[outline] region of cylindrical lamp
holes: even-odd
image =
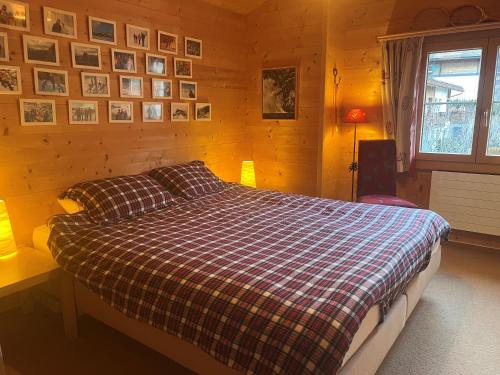
[[[256,188],[256,183],[255,172],[254,161],[244,161],[242,162],[240,183],[243,185]]]
[[[6,205],[4,201],[0,199],[0,257],[7,256],[16,252],[17,248],[12,230]]]

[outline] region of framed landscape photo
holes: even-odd
[[[185,37],[185,56],[188,57],[193,58],[202,59],[202,40],[197,39],[189,37]]]
[[[26,63],[42,64],[46,65],[59,66],[59,56],[58,41],[54,39],[45,38],[27,35],[23,35],[24,59]]]
[[[101,61],[101,53],[100,46],[93,45],[73,42],[72,41],[71,46],[72,64],[74,68],[77,68],[93,70],[101,70],[102,66]]]
[[[21,125],[25,126],[48,125],[56,125],[56,111],[55,100],[27,99],[20,99],[20,107]]]
[[[133,102],[121,101],[109,101],[109,123],[133,123]]]
[[[179,89],[179,95],[181,100],[197,100],[197,84],[196,82],[184,81],[180,81],[179,84],[180,88]]]
[[[297,86],[297,71],[296,67],[286,67],[282,68],[262,69],[262,118],[265,120],[296,120],[297,96],[296,98]]]
[[[127,47],[148,50],[150,49],[150,29],[141,27],[127,24],[126,27],[126,35]]]
[[[20,67],[16,66],[0,66],[0,94],[5,95],[17,95],[22,94],[22,81]]]
[[[163,76],[167,76],[167,59],[165,56],[157,55],[146,53],[146,74]]]
[[[177,55],[178,51],[178,35],[166,32],[160,31],[158,31],[158,51],[160,52]]]
[[[173,102],[172,104],[171,102],[171,121],[174,122],[188,122],[189,120],[189,103],[177,103]]]
[[[195,119],[198,121],[211,121],[211,104],[209,103],[196,103],[195,108]]]
[[[0,27],[17,30],[26,31],[30,31],[30,25],[29,6],[27,3],[11,0],[0,0]]]
[[[68,100],[69,122],[71,124],[98,124],[99,117],[98,112],[98,102],[96,101]]]
[[[115,73],[116,72],[137,73],[136,56],[135,51],[131,51],[116,49],[111,49],[112,69]]]
[[[192,60],[188,59],[178,58],[174,58],[174,76],[177,78],[192,78]]]
[[[9,61],[9,54],[8,41],[8,37],[7,33],[3,32],[0,32],[0,61],[4,62]]]
[[[75,39],[77,38],[77,19],[75,13],[48,7],[43,7],[44,25],[44,30],[45,34]]]
[[[172,82],[171,80],[163,79],[159,79],[153,78],[152,81],[152,97],[155,99],[172,99]]]
[[[100,18],[89,16],[89,40],[93,42],[115,45],[117,44],[117,40],[116,23],[115,21],[108,20]]]
[[[143,77],[127,76],[120,76],[120,97],[127,98],[143,98]]]
[[[110,78],[109,74],[94,73],[86,72],[81,72],[82,88],[82,95],[85,97],[110,97]]]
[[[68,77],[68,71],[37,68],[34,68],[34,79],[35,91],[36,95],[64,96],[69,96]]]
[[[163,116],[163,103],[151,102],[144,102],[142,103],[143,113],[143,122],[163,122],[164,117]]]

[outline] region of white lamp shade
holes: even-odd
[[[243,161],[242,163],[240,184],[241,183],[243,185],[256,188],[256,185],[255,170],[253,161]]]
[[[0,199],[0,256],[5,256],[14,253],[17,249],[17,248],[13,234],[11,225],[6,205],[4,201]]]

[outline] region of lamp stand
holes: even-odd
[[[352,176],[351,197],[351,201],[354,202],[354,188],[355,180],[354,182],[355,177],[355,173],[358,169],[358,164],[356,161],[356,157],[357,137],[357,123],[354,123],[354,134],[353,155],[353,159],[351,164],[349,167],[349,171],[351,172]]]

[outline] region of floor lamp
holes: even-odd
[[[352,175],[351,197],[351,201],[354,201],[354,183],[355,173],[358,169],[358,164],[356,161],[357,136],[357,124],[366,122],[366,113],[360,109],[351,109],[347,114],[344,122],[347,123],[354,124],[354,131],[353,154],[353,158],[352,162],[348,168]]]

